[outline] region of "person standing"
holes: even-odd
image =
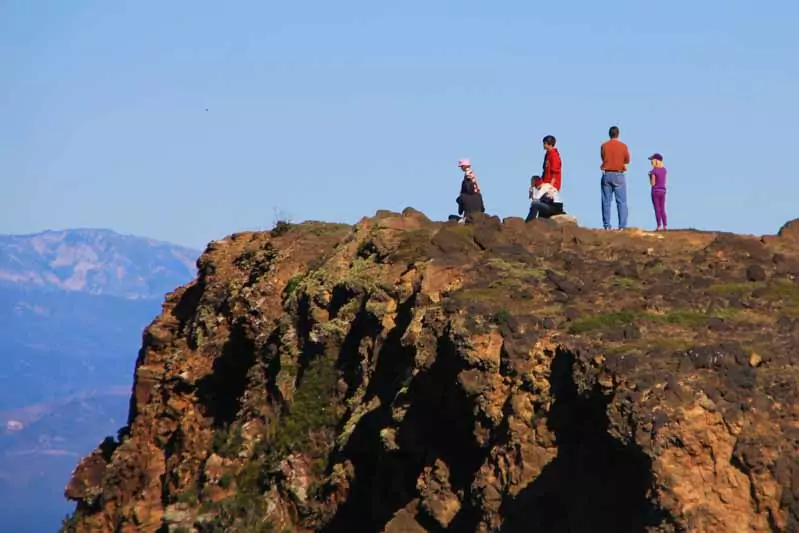
[[[610,139],[601,145],[602,172],[601,185],[602,213],[603,225],[604,229],[611,229],[611,214],[610,210],[611,200],[614,196],[618,213],[618,229],[626,229],[628,214],[626,180],[625,173],[630,160],[630,155],[627,145],[619,140],[619,128],[613,125],[609,130]]]
[[[656,218],[657,231],[667,230],[667,218],[665,205],[666,201],[666,186],[667,170],[663,164],[663,158],[661,154],[655,153],[649,157],[653,169],[649,173],[652,200]]]
[[[561,191],[562,175],[562,160],[556,145],[556,138],[551,135],[547,135],[542,140],[545,156],[543,166],[543,172],[541,178],[543,183],[551,184],[557,191]]]

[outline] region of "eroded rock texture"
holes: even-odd
[[[83,532],[247,531],[304,532],[761,532],[799,530],[799,420],[797,352],[799,345],[799,223],[787,224],[778,235],[761,238],[687,231],[663,234],[596,232],[569,225],[483,218],[471,226],[435,223],[411,209],[401,214],[382,212],[353,226],[316,223],[281,225],[271,232],[239,234],[211,245],[199,261],[199,279],[167,296],[162,315],[146,330],[137,365],[128,426],[80,463],[65,492],[78,506],[66,529]]]

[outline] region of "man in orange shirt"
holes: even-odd
[[[626,179],[625,174],[626,168],[630,161],[630,155],[627,145],[619,140],[619,128],[614,126],[609,129],[609,140],[601,145],[601,155],[602,163],[601,168],[603,172],[601,182],[603,227],[611,230],[611,214],[610,210],[611,200],[614,195],[617,208],[619,229],[625,229],[627,225],[628,211],[627,202]]]

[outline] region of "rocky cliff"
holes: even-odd
[[[665,233],[599,232],[541,221],[483,218],[471,226],[437,223],[410,209],[401,214],[382,212],[353,226],[316,223],[277,226],[271,233],[243,233],[211,244],[200,259],[198,280],[168,295],[162,313],[145,332],[136,372],[128,425],[79,464],[65,492],[78,506],[64,530],[86,532],[426,532],[709,532],[796,531],[799,526],[799,220],[785,225],[778,235],[761,237],[691,231]]]

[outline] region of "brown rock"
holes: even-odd
[[[461,508],[461,503],[456,495],[452,492],[449,480],[449,470],[446,464],[441,460],[437,460],[432,467],[426,467],[417,482],[417,488],[422,496],[421,503],[421,508],[445,529],[451,522]]]
[[[272,232],[246,232],[210,245],[199,261],[199,280],[167,296],[162,313],[146,331],[136,370],[130,423],[121,444],[110,440],[80,462],[64,493],[77,504],[73,518],[78,532],[193,530],[202,522],[224,531],[255,531],[268,525],[278,531],[421,532],[431,530],[498,532],[535,531],[649,531],[799,531],[799,471],[795,459],[799,436],[799,372],[795,366],[799,259],[794,221],[764,239],[709,232],[599,232],[573,226],[480,216],[471,224],[436,223],[410,208],[401,214],[383,211],[356,224],[284,224]]]
[[[427,533],[427,529],[421,526],[409,512],[405,509],[401,509],[386,525],[385,529],[385,533]]]
[[[100,450],[96,450],[90,455],[82,459],[78,465],[65,491],[65,495],[68,499],[77,500],[93,501],[102,494],[102,484],[104,475],[106,471],[107,463]]]
[[[783,239],[791,241],[799,241],[799,219],[795,219],[788,222],[782,226],[778,232],[778,236]]]
[[[749,266],[746,271],[747,280],[753,282],[757,282],[764,281],[768,278],[765,270],[762,266],[758,264],[754,264]]]

